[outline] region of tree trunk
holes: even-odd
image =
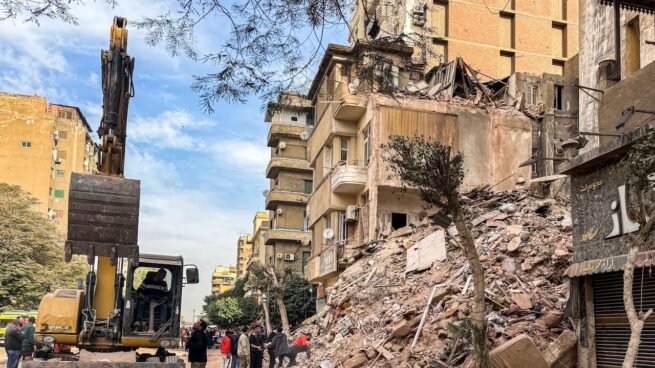
[[[623,299],[627,316],[630,324],[631,334],[628,346],[622,367],[625,368],[632,368],[638,354],[638,350],[641,340],[641,335],[645,321],[654,310],[650,309],[644,313],[641,311],[637,313],[634,305],[633,292],[633,282],[636,256],[639,251],[640,247],[648,238],[655,219],[655,216],[652,216],[636,237],[630,240],[630,246],[624,268],[624,290]]]
[[[462,246],[470,266],[473,278],[474,293],[473,308],[470,319],[471,321],[474,352],[476,367],[481,368],[486,368],[488,365],[488,352],[487,348],[485,319],[486,315],[485,300],[485,283],[484,274],[474,240],[472,233],[465,221],[460,209],[455,210],[454,218],[454,222],[462,241]]]
[[[272,268],[267,268],[266,272],[269,276],[271,280],[271,285],[273,289],[273,293],[277,307],[279,312],[282,325],[282,329],[285,334],[289,335],[290,331],[286,307],[284,303],[283,293],[281,292],[282,286],[280,285],[275,272]]]
[[[267,335],[270,335],[272,331],[272,328],[270,320],[270,315],[268,299],[268,294],[264,293],[262,297],[262,302],[261,300],[262,307],[264,314],[265,324]]]

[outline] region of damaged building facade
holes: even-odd
[[[655,4],[647,1],[618,0],[614,1],[582,1],[585,5],[581,18],[580,84],[583,91],[580,95],[580,127],[592,134],[582,134],[563,145],[577,150],[581,153],[562,166],[563,174],[570,174],[573,224],[573,244],[574,264],[565,272],[572,279],[571,314],[578,324],[578,368],[622,367],[630,336],[630,328],[623,301],[623,270],[630,240],[642,227],[635,214],[639,212],[637,198],[640,194],[648,208],[652,208],[655,193],[651,188],[639,194],[630,181],[631,173],[623,160],[635,142],[655,128],[655,62],[655,48],[652,41],[655,34],[653,19]],[[636,309],[645,311],[655,306],[652,296],[655,289],[655,279],[649,270],[653,263],[655,246],[651,236],[637,256],[633,288],[633,298]],[[655,325],[650,317],[645,323],[636,363],[638,367],[655,366]],[[614,41],[619,41],[620,48],[614,48]]]
[[[448,99],[430,99],[417,93],[405,92],[390,95],[359,90],[353,81],[357,74],[355,56],[358,47],[371,47],[366,44],[358,44],[352,47],[330,45],[320,65],[308,96],[315,108],[315,126],[308,141],[308,159],[314,175],[314,189],[307,206],[308,224],[312,232],[312,256],[304,272],[310,282],[320,285],[318,295],[320,305],[326,287],[330,287],[340,272],[358,257],[362,245],[389,236],[394,232],[418,221],[426,212],[418,195],[412,192],[398,193],[402,186],[398,179],[392,177],[380,145],[386,143],[391,136],[417,137],[421,136],[448,144],[464,154],[466,173],[464,187],[470,189],[482,184],[495,184],[498,190],[513,189],[524,185],[531,175],[529,167],[518,167],[532,156],[532,121],[513,107],[495,103],[492,99],[476,102],[476,95],[490,93],[481,83],[474,84],[463,74],[461,84],[453,85],[453,95]],[[398,71],[395,87],[400,91],[407,91],[416,83],[410,79],[411,69],[394,64]],[[403,60],[403,55],[411,54],[412,49],[405,47],[375,50],[387,54],[388,60]],[[471,98],[465,99],[459,96],[465,92]]]
[[[455,1],[441,0],[428,1],[418,0],[357,2],[350,21],[350,41],[353,46],[357,40],[374,40],[380,38],[406,35],[409,40],[421,39],[427,46],[415,51],[415,59],[426,64],[426,71],[442,62],[452,61],[459,56],[470,62],[472,66],[492,78],[504,78],[516,72],[526,72],[535,74],[548,73],[562,75],[565,61],[578,52],[578,0],[529,1],[517,0],[459,0]]]

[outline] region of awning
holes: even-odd
[[[565,271],[565,275],[569,277],[577,277],[596,274],[619,271],[623,270],[627,259],[627,254],[622,255],[577,263],[572,265]],[[640,268],[655,265],[655,251],[645,251],[637,254],[635,261],[635,267]]]
[[[653,14],[655,11],[655,0],[619,0],[619,5],[622,9],[650,14]],[[613,0],[601,0],[601,4],[610,6],[614,5],[615,1]]]

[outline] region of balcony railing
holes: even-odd
[[[363,166],[363,161],[342,161],[332,170],[331,177],[331,188],[334,193],[356,193],[360,191],[365,187],[367,180],[367,168]]]

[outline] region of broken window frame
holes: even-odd
[[[338,244],[343,244],[341,245],[347,244],[348,240],[348,224],[346,220],[346,212],[344,211],[337,211],[338,226],[337,237]]]
[[[538,104],[538,92],[539,90],[538,85],[532,84],[526,84],[525,87],[525,96],[526,106],[533,106]]]

